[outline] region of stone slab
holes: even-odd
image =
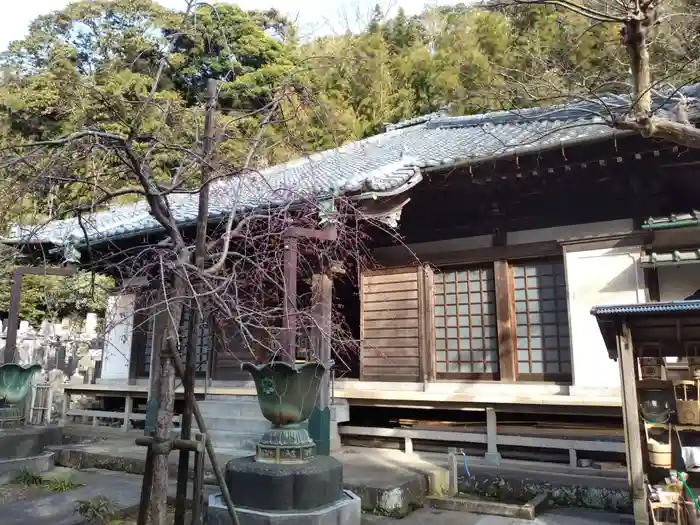
[[[350,491],[344,491],[344,498],[319,509],[303,511],[294,511],[280,512],[262,511],[240,507],[236,509],[240,525],[360,525],[362,521],[361,503],[359,498]],[[221,494],[214,494],[209,497],[208,506],[205,512],[205,525],[232,525],[231,519],[225,506],[221,500]]]
[[[559,509],[546,512],[531,521],[522,519],[497,516],[490,516],[429,508],[420,509],[400,521],[400,525],[635,525],[632,515],[623,515],[579,509]],[[389,518],[374,515],[366,514],[363,517],[362,525],[396,525],[396,521]]]
[[[428,500],[430,507],[443,510],[467,512],[477,514],[484,514],[501,516],[511,518],[517,518],[527,520],[534,520],[538,511],[543,509],[547,502],[548,494],[542,493],[526,503],[521,505],[486,499],[475,498],[467,496],[447,497],[429,497]]]
[[[11,481],[21,472],[25,470],[37,473],[44,473],[53,469],[54,465],[54,454],[50,452],[24,458],[0,459],[0,484],[7,483]]]
[[[46,447],[61,444],[63,437],[62,428],[55,425],[48,426],[29,426],[17,429],[4,429],[0,430],[0,459],[5,459],[20,458],[41,455]]]
[[[296,464],[273,464],[256,462],[255,455],[231,460],[225,465],[225,479],[235,505],[267,511],[279,511],[306,510],[320,508],[337,500],[342,493],[343,475],[343,466],[337,459],[327,456],[319,456],[306,463]]]

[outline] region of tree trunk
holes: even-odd
[[[174,369],[169,348],[179,348],[178,334],[183,308],[182,300],[166,301],[168,310],[166,314],[167,321],[164,334],[159,346],[160,356],[156,373],[156,386],[154,391],[158,408],[155,426],[152,487],[150,506],[149,512],[151,525],[166,525],[168,482],[168,464],[169,452],[168,443],[172,426],[174,403]],[[183,280],[175,275],[172,280],[172,288],[166,292],[172,297],[182,298],[186,292]]]

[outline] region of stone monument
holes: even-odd
[[[354,493],[343,489],[343,468],[341,462],[330,456],[316,456],[316,444],[310,437],[305,424],[313,409],[323,374],[327,373],[332,364],[310,363],[295,365],[279,362],[260,365],[245,363],[241,366],[253,376],[262,413],[274,426],[260,438],[255,455],[234,459],[228,462],[225,469],[225,479],[241,525],[361,525],[361,501]],[[206,521],[209,525],[233,525],[220,493],[209,497]]]

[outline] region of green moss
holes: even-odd
[[[575,507],[621,513],[630,513],[632,506],[629,491],[576,485],[562,485],[538,482],[530,480],[511,481],[495,476],[485,477],[460,478],[460,493],[507,502],[525,503],[541,493],[546,492],[550,493],[550,505],[557,507]]]

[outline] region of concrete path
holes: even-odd
[[[75,512],[75,505],[78,500],[90,499],[96,496],[107,495],[119,510],[135,510],[138,504],[142,477],[137,475],[111,471],[94,470],[72,472],[76,481],[81,482],[84,486],[68,493],[53,494],[34,500],[11,503],[0,505],[0,524],[5,525],[78,525],[81,520]],[[415,511],[405,518],[400,520],[367,514],[363,515],[362,525],[625,525],[632,524],[631,516],[625,516],[574,509],[559,510],[548,512],[533,521],[529,521],[491,516],[485,516],[459,512],[441,511],[427,508]],[[175,496],[175,486],[173,481],[169,488],[169,496]],[[205,487],[206,493],[216,491],[215,487]]]
[[[100,495],[108,497],[119,510],[129,509],[138,504],[140,493],[140,482],[141,476],[110,476],[90,475],[75,478],[86,485],[70,492],[51,494],[34,500],[22,501],[0,505],[0,524],[5,525],[74,525],[82,521],[75,511],[76,502],[80,500],[88,500]]]
[[[634,522],[632,516],[627,516],[576,509],[556,510],[548,512],[532,521],[494,516],[486,516],[460,512],[434,510],[436,509],[419,509],[400,521],[389,518],[370,515],[364,515],[362,525],[633,525]]]
[[[0,504],[0,525],[76,525],[83,522],[74,510],[78,500],[88,500],[100,495],[108,497],[115,507],[116,512],[134,512],[139,506],[142,476],[126,473],[96,470],[74,471],[58,468],[66,472],[70,471],[75,481],[85,485],[70,492],[50,494],[37,499],[4,504]],[[175,481],[171,479],[168,494],[170,498],[174,498],[176,493]],[[205,487],[205,498],[216,487]],[[188,497],[191,497],[191,483],[188,487]]]

